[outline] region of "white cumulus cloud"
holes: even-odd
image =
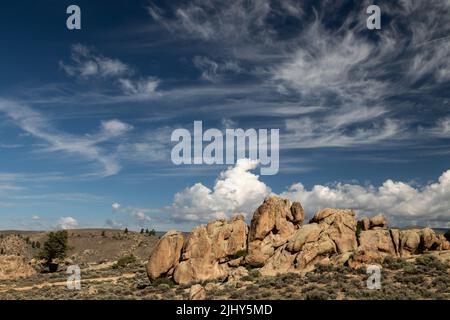
[[[417,187],[404,182],[387,180],[378,188],[372,185],[364,186],[356,184],[348,184],[338,183],[332,186],[316,185],[309,190],[300,183],[293,184],[288,190],[280,195],[295,201],[300,201],[309,217],[318,210],[326,207],[349,208],[356,210],[361,215],[372,215],[378,213],[383,213],[388,217],[392,225],[425,225],[439,227],[450,227],[450,169],[439,177],[438,181],[421,187]]]
[[[77,228],[78,224],[77,220],[72,217],[61,217],[58,221],[57,225],[57,229],[61,229],[65,230]]]
[[[112,204],[112,209],[115,210],[120,210],[118,209],[122,206],[118,203],[116,202]]]
[[[249,171],[256,169],[258,165],[258,161],[246,159],[239,159],[235,166],[222,172],[216,181],[212,190],[200,183],[198,183],[176,194],[172,206],[167,209],[174,218],[182,220],[205,221],[212,219],[226,218],[236,214],[243,214],[247,216],[256,209],[266,196],[270,194],[271,190],[267,185],[260,181],[258,176]]]
[[[381,186],[367,185],[362,185],[355,183],[337,183],[330,185],[314,185],[309,189],[299,182],[292,185],[285,191],[280,194],[281,197],[300,202],[304,208],[307,219],[319,210],[327,207],[342,208],[349,208],[355,210],[359,216],[370,216],[381,213],[386,215],[392,226],[406,226],[413,225],[437,227],[450,227],[450,169],[439,177],[438,181],[422,186],[417,186],[409,183],[388,179]],[[217,179],[212,189],[199,182],[175,194],[173,204],[166,209],[174,219],[204,222],[211,220],[226,218],[236,214],[243,214],[249,219],[255,210],[272,191],[269,187],[250,171],[259,166],[256,160],[240,159],[235,166],[223,171]]]

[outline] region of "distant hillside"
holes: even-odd
[[[71,249],[68,253],[68,258],[78,264],[90,264],[117,260],[123,256],[132,254],[140,260],[145,261],[163,233],[158,231],[154,237],[147,234],[138,232],[130,231],[126,234],[123,230],[101,229],[75,229],[73,230],[67,230],[69,234],[69,245]],[[13,237],[18,236],[22,239],[21,251],[26,252],[27,259],[35,256],[39,251],[37,244],[38,242],[41,247],[47,239],[48,232],[34,231],[4,230],[6,231],[0,231],[0,241]]]

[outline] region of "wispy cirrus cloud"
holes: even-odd
[[[81,44],[74,44],[71,49],[71,62],[67,63],[62,61],[59,62],[60,67],[68,76],[80,78],[84,80],[97,79],[101,79],[105,81],[112,81],[122,92],[122,94],[128,97],[133,97],[137,99],[145,99],[158,95],[157,91],[160,81],[157,77],[138,78],[135,76],[136,72],[132,67],[116,58],[112,58],[99,54],[94,53],[93,49]]]
[[[101,143],[115,139],[129,131],[132,127],[118,120],[111,120],[102,122],[101,129],[99,134],[80,136],[57,131],[53,126],[50,120],[43,114],[36,111],[25,105],[20,104],[7,100],[0,100],[0,112],[4,113],[18,126],[23,130],[34,137],[46,142],[46,146],[40,150],[47,152],[61,152],[79,155],[92,162],[98,163],[102,169],[93,175],[104,176],[110,176],[119,172],[121,167],[115,155],[108,153],[106,149],[101,147]]]
[[[233,61],[240,69],[240,74],[253,77],[254,83],[258,83],[262,89],[258,92],[249,91],[245,99],[236,99],[236,104],[242,103],[248,107],[236,111],[239,116],[245,116],[242,112],[263,114],[269,116],[271,111],[285,117],[284,147],[293,148],[347,147],[388,145],[400,141],[412,142],[411,137],[416,134],[414,142],[428,139],[431,133],[416,136],[420,132],[414,123],[422,119],[413,119],[413,112],[405,118],[403,113],[405,108],[416,109],[415,101],[409,102],[410,97],[420,92],[422,97],[427,97],[434,108],[441,108],[439,99],[430,92],[448,83],[448,43],[450,5],[444,1],[434,2],[430,5],[424,3],[401,1],[380,4],[384,16],[388,18],[382,27],[382,32],[373,33],[367,30],[365,9],[373,3],[365,1],[354,5],[343,14],[336,17],[332,26],[328,23],[330,16],[336,16],[336,12],[343,12],[345,1],[310,4],[291,1],[230,1],[225,4],[200,0],[189,3],[176,3],[160,7],[150,4],[147,10],[152,20],[170,33],[173,38],[188,38],[197,42],[198,47],[210,53],[207,57],[198,55],[194,57],[193,63],[201,72],[202,79],[217,83],[224,74],[220,61]],[[306,115],[289,112],[282,114],[278,107],[288,104],[294,104],[297,100],[297,106],[317,106],[317,110]],[[277,97],[273,106],[264,110],[263,105],[272,103],[260,97],[269,92]],[[291,20],[289,34],[277,22]],[[402,109],[396,104],[399,99],[405,99]],[[441,129],[445,129],[445,123],[441,122]],[[360,115],[368,116],[360,120]]]
[[[93,53],[91,49],[81,44],[74,44],[71,49],[71,62],[67,63],[62,61],[59,62],[60,67],[67,75],[77,77],[86,78],[84,79],[101,77],[102,78],[107,78],[116,77],[132,73],[132,68],[118,59],[116,59]]]

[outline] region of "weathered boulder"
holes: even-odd
[[[392,240],[391,234],[390,230],[384,229],[377,229],[373,230],[362,231],[359,238],[360,246],[366,250],[373,250],[383,252],[395,256],[397,253],[396,249]]]
[[[404,230],[400,231],[400,256],[405,257],[403,256],[408,256],[412,254],[417,254],[420,243],[420,230],[416,229],[411,229],[409,230]]]
[[[370,218],[370,229],[378,227],[379,228],[387,228],[388,224],[386,219],[384,215],[380,214],[379,214]]]
[[[439,246],[441,242],[435,232],[430,228],[425,228],[420,230],[420,240],[421,238],[420,248],[422,251],[427,250],[436,250]]]
[[[0,255],[0,280],[7,280],[20,278],[24,277],[28,277],[37,273],[27,262],[25,258],[20,256],[6,255]]]
[[[305,243],[317,241],[319,238],[321,231],[322,233],[322,228],[316,223],[312,223],[301,226],[294,234],[289,240],[285,249],[291,252],[298,252],[301,250]]]
[[[383,262],[386,255],[378,251],[359,247],[347,261],[348,266],[353,269],[358,269],[365,266],[369,264],[374,264],[381,265]]]
[[[183,252],[181,256],[181,261],[175,269],[173,276],[176,283],[183,284],[198,280],[205,280],[227,278],[230,267],[229,263],[234,264],[236,259],[234,256],[240,252],[245,251],[247,247],[247,243],[248,227],[245,222],[243,216],[236,216],[229,221],[223,220],[213,221],[204,226],[199,226],[193,229],[183,248]]]
[[[336,244],[337,252],[342,253],[355,250],[358,246],[356,236],[356,225],[355,214],[352,210],[344,209],[338,209],[326,208],[316,213],[309,223],[318,223],[323,230],[323,233],[326,233],[331,240]]]
[[[323,235],[318,241],[305,244],[302,249],[296,257],[295,262],[295,266],[296,268],[304,271],[313,269],[316,264],[322,262],[322,260],[326,259],[330,256],[337,253],[337,248],[335,242],[330,238],[326,235]]]
[[[422,229],[412,229],[400,231],[400,252],[401,256],[409,256],[409,255],[422,253],[426,251],[442,249],[442,241],[438,235],[430,228],[424,228]]]
[[[204,288],[199,284],[194,284],[196,285],[192,285],[189,292],[189,300],[205,300],[206,296],[206,293]]]
[[[183,246],[184,242],[184,237],[183,233],[173,230],[166,233],[159,241],[155,248],[152,252],[149,258],[147,265],[147,274],[150,280],[154,280],[164,275],[170,275],[178,264],[180,259]]]
[[[290,200],[283,199],[276,196],[269,196],[259,208],[255,212],[252,219],[249,233],[248,244],[248,255],[246,258],[246,262],[254,266],[262,266],[269,257],[272,256],[276,249],[285,244],[295,232],[303,223],[304,213],[300,203],[291,204]]]
[[[234,217],[229,221],[223,220],[213,221],[207,224],[206,229],[209,239],[211,240],[212,248],[215,259],[222,260],[224,259],[228,261],[230,257],[239,252],[247,249],[247,245],[248,227],[243,216],[239,214],[239,216]],[[185,249],[189,251],[189,246]]]
[[[284,245],[278,248],[271,257],[266,260],[264,266],[260,269],[260,273],[265,276],[275,276],[280,273],[291,272],[296,272],[295,267],[295,259],[298,253],[293,253],[287,250],[286,249],[286,243]]]

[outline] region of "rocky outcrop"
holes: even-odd
[[[419,254],[425,251],[436,250],[440,249],[447,250],[441,247],[446,247],[446,243],[444,242],[442,237],[437,236],[433,230],[429,228],[425,228],[423,229],[414,229],[404,230],[400,231],[400,249],[399,256],[406,257],[415,254]]]
[[[269,196],[264,202],[255,212],[252,219],[249,233],[248,244],[248,255],[246,258],[246,262],[251,265],[256,267],[264,265],[267,259],[273,255],[276,249],[286,244],[290,238],[300,227],[303,223],[304,217],[304,210],[298,202],[292,204],[289,200],[284,199],[274,196]]]
[[[188,283],[197,280],[206,280],[227,277],[230,265],[237,266],[241,263],[237,261],[243,257],[236,257],[239,253],[247,251],[247,243],[248,227],[244,220],[243,216],[237,216],[229,221],[223,220],[213,221],[204,226],[204,225],[194,228],[186,241],[180,232],[170,232],[163,237],[161,239],[152,253],[147,266],[147,274],[151,281],[161,276],[173,276],[174,281],[181,284]]]
[[[36,271],[29,265],[24,257],[19,256],[5,255],[0,255],[0,280],[6,280],[15,279],[23,277],[28,277],[36,274]]]
[[[261,269],[261,273],[267,275],[273,275],[280,272],[302,272],[310,270],[314,268],[315,264],[329,260],[329,257],[335,254],[341,254],[355,250],[357,246],[356,233],[356,224],[353,211],[327,208],[320,211],[314,215],[309,224],[301,226],[290,238],[286,244],[278,248],[270,258],[268,258]]]
[[[219,279],[230,282],[237,282],[249,273],[243,265],[259,268],[259,272],[264,275],[274,275],[285,272],[306,272],[315,268],[317,264],[330,264],[347,265],[353,268],[359,268],[368,264],[382,264],[386,256],[406,257],[430,251],[450,250],[450,244],[443,235],[436,235],[431,228],[402,230],[398,229],[389,229],[386,218],[381,214],[368,218],[362,218],[357,224],[353,210],[328,208],[318,211],[307,224],[303,225],[304,213],[302,205],[274,196],[269,196],[255,212],[249,229],[241,215],[228,221],[223,220],[213,221],[204,226],[194,228],[186,241],[181,233],[171,232],[165,235],[160,241],[149,259],[148,272],[151,280],[161,276],[172,276],[175,282],[180,284],[213,279]]]
[[[162,237],[153,251],[150,256],[147,266],[147,273],[150,280],[154,280],[162,276],[168,276],[172,275],[174,270],[178,265],[181,255],[182,250],[184,243],[184,237],[183,233],[173,230],[168,232]]]

